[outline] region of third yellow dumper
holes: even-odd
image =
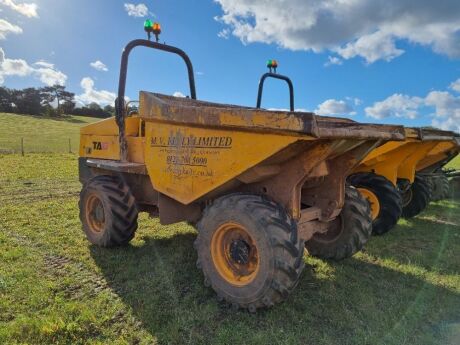
[[[373,233],[382,234],[390,230],[397,222],[401,215],[406,218],[413,217],[425,209],[434,194],[436,200],[445,196],[447,179],[441,169],[446,163],[457,155],[460,149],[459,137],[453,132],[424,128],[405,128],[406,140],[399,142],[387,142],[374,150],[354,169],[354,173],[349,178],[350,183],[357,188],[370,201],[373,220]]]

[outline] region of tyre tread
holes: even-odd
[[[205,227],[208,220],[230,209],[236,214],[244,213],[256,220],[261,230],[268,232],[269,244],[273,249],[275,255],[273,259],[275,264],[271,283],[257,299],[248,301],[241,300],[237,301],[233,300],[223,292],[213,287],[218,295],[232,305],[236,304],[239,308],[248,310],[252,313],[255,309],[270,307],[286,299],[290,292],[297,284],[304,266],[303,257],[303,244],[297,234],[297,224],[289,216],[281,206],[264,196],[252,194],[236,193],[218,198],[205,208],[202,218],[197,224],[198,234],[196,242],[196,247],[198,254],[198,261],[204,260],[203,252],[208,250],[206,237],[211,231]],[[212,281],[203,270],[206,279]]]
[[[88,239],[94,244],[104,247],[112,247],[125,245],[131,241],[134,236],[138,226],[137,220],[138,218],[138,212],[136,202],[134,197],[131,193],[129,187],[118,178],[114,176],[102,175],[91,179],[84,184],[80,194],[79,209],[80,207],[80,219],[83,225],[86,221],[85,219],[84,208],[82,205],[86,193],[91,189],[95,190],[104,195],[108,201],[108,205],[107,215],[111,217],[111,226],[107,228],[103,236],[96,240],[88,235],[88,231],[84,224],[83,229],[87,234]]]
[[[367,200],[353,187],[347,185],[345,203],[341,215],[344,228],[343,233],[334,241],[326,244],[320,241],[316,235],[304,244],[310,254],[323,259],[340,260],[350,257],[362,249],[369,239],[372,232],[372,222],[369,204]]]

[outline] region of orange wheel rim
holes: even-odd
[[[221,277],[231,284],[237,286],[244,286],[252,282],[258,273],[260,262],[258,250],[255,241],[242,225],[234,223],[225,223],[218,228],[214,234],[211,241],[211,253],[214,265]]]
[[[372,220],[374,220],[379,216],[380,210],[380,203],[378,198],[373,192],[368,189],[364,188],[357,188],[360,193],[367,199],[370,205],[371,211]]]
[[[102,232],[105,226],[105,214],[103,205],[102,201],[98,196],[94,194],[90,194],[87,198],[86,205],[86,216],[87,222],[92,232],[98,233]]]

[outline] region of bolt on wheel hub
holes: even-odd
[[[232,284],[238,286],[243,286],[248,284],[254,279],[258,272],[260,264],[258,250],[255,242],[247,230],[241,225],[234,223],[225,223],[218,228],[214,234],[211,241],[211,254],[215,268],[223,279]]]
[[[240,239],[232,241],[230,247],[230,255],[233,261],[234,261],[239,264],[246,265],[249,261],[250,247],[248,243],[241,239]]]

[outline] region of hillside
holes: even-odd
[[[69,152],[69,138],[70,140],[71,148],[73,152],[77,151],[79,140],[79,128],[86,124],[100,120],[95,118],[75,116],[67,116],[64,118],[47,118],[39,116],[33,116],[4,113],[0,113],[0,153],[5,152],[21,152],[21,138],[23,138],[25,152]]]

